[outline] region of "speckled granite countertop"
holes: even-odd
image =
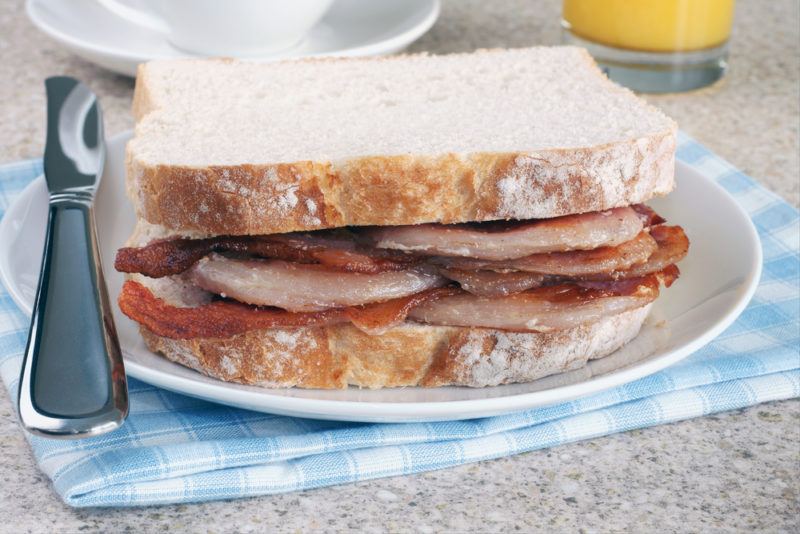
[[[35,465],[4,389],[0,388],[0,531],[135,531],[188,530],[197,532],[250,531],[467,531],[737,531],[798,532],[800,519],[800,401],[788,401],[617,435],[448,470],[283,495],[227,502],[120,510],[73,510],[62,504]],[[714,87],[693,93],[648,98],[676,119],[683,129],[797,206],[800,201],[798,134],[800,127],[800,60],[798,3],[794,0],[738,1],[729,76]],[[132,80],[110,74],[61,50],[27,23],[21,1],[2,0],[0,12],[0,163],[40,155],[44,135],[42,78],[63,72],[86,80],[102,97],[108,131],[113,134],[129,127]],[[558,43],[558,0],[444,0],[442,16],[432,30],[410,48],[414,51],[452,52],[491,47]]]

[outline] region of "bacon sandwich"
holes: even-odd
[[[626,90],[608,81],[582,48],[543,47],[438,56],[418,55],[361,59],[319,59],[266,63],[190,59],[154,61],[140,66],[134,95],[135,135],[127,147],[127,188],[139,220],[130,241],[117,252],[115,268],[129,274],[118,300],[123,313],[138,323],[147,346],[164,357],[222,380],[272,387],[336,388],[462,385],[478,387],[531,380],[584,366],[588,360],[609,355],[637,335],[656,297],[679,277],[678,264],[690,245],[681,227],[669,224],[645,203],[673,189],[676,123]]]

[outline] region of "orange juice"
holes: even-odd
[[[624,49],[651,52],[684,52],[716,47],[726,42],[730,33],[734,10],[734,0],[563,0],[563,17],[571,32],[578,37],[603,45]]]

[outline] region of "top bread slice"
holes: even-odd
[[[141,219],[163,228],[162,233],[195,237],[231,234],[267,234],[355,225],[389,225],[542,218],[607,209],[641,202],[670,191],[674,184],[675,123],[629,91],[610,82],[583,49],[572,47],[542,47],[437,56],[419,55],[358,59],[316,59],[267,63],[214,59],[159,60],[139,66],[134,98],[135,135],[127,147],[128,192]]]

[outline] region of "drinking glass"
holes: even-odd
[[[734,10],[734,0],[563,0],[562,23],[565,41],[587,48],[610,78],[637,91],[655,93],[687,91],[711,84],[722,77],[727,67],[727,55]]]

